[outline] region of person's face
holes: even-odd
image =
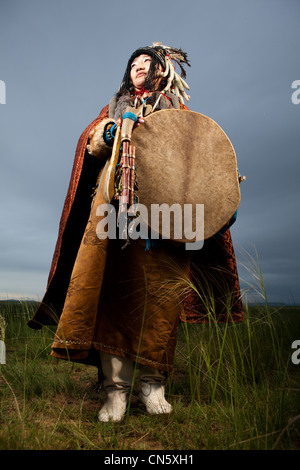
[[[141,89],[144,85],[145,79],[148,73],[150,67],[151,61],[151,56],[144,54],[143,54],[134,59],[134,60],[131,65],[131,68],[130,77],[134,87],[137,90]]]

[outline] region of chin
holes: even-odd
[[[145,80],[143,77],[141,80],[137,80],[136,83],[136,88],[142,88],[144,86]]]

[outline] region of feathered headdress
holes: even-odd
[[[163,91],[173,92],[183,104],[184,100],[189,101],[190,96],[187,95],[184,88],[188,90],[190,89],[186,82],[182,79],[186,78],[186,73],[183,64],[190,66],[190,64],[187,58],[187,53],[181,49],[177,49],[157,43],[153,43],[153,48],[158,49],[158,53],[164,55],[165,69],[162,73],[162,77],[167,78],[167,84]],[[173,61],[179,65],[181,72],[181,77],[176,73]]]
[[[184,67],[185,65],[190,66],[187,56],[187,53],[179,49],[163,45],[160,42],[152,43],[152,46],[147,46],[139,48],[132,54],[128,62],[127,69],[124,77],[129,74],[131,64],[135,58],[142,54],[146,54],[157,58],[163,69],[161,73],[162,77],[166,80],[166,84],[162,92],[170,92],[177,96],[180,102],[184,104],[184,100],[189,101],[190,96],[186,94],[185,89],[189,90],[190,88],[184,80],[186,77],[186,73]],[[173,61],[180,67],[180,75],[175,72],[175,67]]]

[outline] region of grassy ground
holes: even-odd
[[[291,360],[293,340],[300,339],[300,307],[246,307],[246,321],[240,324],[216,325],[180,325],[174,372],[168,383],[167,390],[168,398],[175,410],[169,416],[149,416],[138,400],[138,380],[135,385],[129,412],[125,420],[121,424],[101,423],[97,421],[97,414],[105,399],[105,393],[94,390],[97,380],[96,368],[55,360],[49,356],[54,330],[48,327],[36,332],[28,328],[26,323],[37,305],[24,302],[1,302],[0,307],[2,322],[2,337],[6,345],[6,364],[0,365],[0,449],[14,450],[29,449],[51,450],[66,449],[186,450],[205,449],[300,449],[300,365],[294,365]]]

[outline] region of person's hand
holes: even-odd
[[[144,118],[142,117],[138,117],[138,119],[134,126],[135,127],[141,126],[139,125],[143,123],[144,123]]]
[[[135,121],[134,128],[139,126],[140,124],[144,123],[144,118],[142,117],[138,117],[138,119],[136,123]],[[122,127],[122,117],[120,117],[116,122],[116,124],[118,127]]]

